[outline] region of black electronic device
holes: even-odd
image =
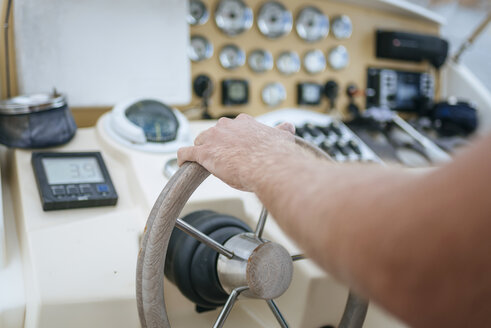
[[[249,99],[249,86],[248,81],[240,79],[227,79],[222,81],[222,104],[228,106],[243,105],[248,103]]]
[[[118,197],[100,152],[81,152],[71,153],[49,152],[33,152],[31,160],[44,211],[53,210],[68,209],[90,207],[116,205]]]
[[[443,65],[448,55],[449,45],[447,41],[437,36],[403,32],[378,30],[376,33],[376,57],[381,58],[420,62],[427,59],[434,67],[438,68]]]
[[[323,86],[319,84],[307,82],[308,83],[301,83],[297,84],[297,103],[300,105],[311,105],[309,106],[319,105],[321,102],[323,94]]]
[[[337,82],[333,80],[328,80],[324,86],[324,93],[328,99],[329,101],[329,109],[331,110],[335,109],[336,105],[336,99],[338,98],[339,92],[339,86]]]
[[[389,69],[369,68],[367,72],[367,79],[366,102],[367,108],[376,107],[387,107],[393,110],[399,111],[422,112],[426,110],[428,105],[433,101],[434,95],[434,80],[431,74],[424,72],[416,72],[400,71]]]

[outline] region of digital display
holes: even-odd
[[[104,178],[96,158],[94,157],[65,157],[61,158],[42,158],[42,162],[49,185],[60,184],[96,183],[100,183],[104,182]]]
[[[229,98],[233,100],[234,101],[241,101],[247,97],[246,86],[242,83],[237,82],[229,84],[228,93]]]
[[[317,85],[307,84],[303,86],[303,98],[304,102],[311,103],[315,103],[319,101],[321,96],[320,92],[320,88]]]
[[[247,80],[233,79],[222,80],[222,104],[227,105],[240,105],[247,104],[249,96],[248,84]]]
[[[399,83],[397,87],[397,106],[405,108],[413,108],[416,106],[415,102],[418,97],[420,97],[419,86],[416,84],[403,83]]]

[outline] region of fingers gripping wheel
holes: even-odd
[[[136,282],[136,293],[139,316],[142,327],[170,327],[164,301],[164,263],[169,267],[165,269],[166,276],[177,285],[182,292],[200,306],[211,308],[221,305],[226,297],[225,304],[214,326],[222,327],[235,302],[242,293],[247,297],[261,298],[266,300],[268,305],[281,327],[289,327],[272,298],[279,296],[288,288],[291,278],[281,281],[278,272],[292,269],[292,259],[301,259],[301,256],[290,257],[280,245],[261,239],[268,211],[263,209],[254,233],[243,233],[250,228],[228,217],[207,211],[194,212],[182,220],[177,219],[187,201],[196,188],[205,180],[209,173],[200,164],[187,162],[183,165],[169,181],[158,198],[148,218],[137,263]],[[359,328],[363,325],[368,303],[350,293],[339,328]],[[204,245],[198,245],[181,238],[170,238],[175,226]],[[327,157],[324,152],[297,137],[296,142],[321,157]],[[277,258],[282,259],[271,265],[263,265]],[[185,252],[181,256],[179,243],[183,243]],[[199,274],[195,274],[195,266],[204,270]],[[216,254],[208,253],[212,250],[220,254],[216,262]],[[216,267],[210,265],[206,260],[216,263]]]

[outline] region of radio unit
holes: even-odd
[[[367,108],[376,107],[387,107],[393,110],[400,111],[424,111],[427,105],[433,102],[434,94],[434,79],[431,74],[423,72],[416,72],[400,71],[388,69],[369,68],[367,72],[367,83],[366,102]]]

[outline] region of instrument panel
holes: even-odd
[[[342,113],[348,104],[348,99],[344,92],[347,86],[353,83],[363,90],[366,86],[366,69],[375,66],[411,70],[426,70],[428,65],[375,59],[375,29],[380,28],[404,29],[426,33],[438,33],[438,24],[412,20],[408,18],[375,10],[327,0],[298,1],[292,0],[190,0],[189,16],[191,45],[189,53],[192,64],[192,79],[204,74],[210,78],[214,86],[214,91],[210,98],[208,112],[213,117],[238,114],[243,112],[253,115],[260,115],[273,109],[285,107],[302,107],[321,112],[327,111],[328,101],[322,92],[313,100],[314,93],[309,93],[309,101],[303,101],[299,90],[303,90],[305,85],[316,84],[317,88],[309,88],[320,90],[329,81],[337,82],[340,92],[334,107]],[[247,94],[248,98],[230,102],[226,100],[236,95],[223,94],[233,89],[227,88],[227,80],[241,81],[247,87],[242,94]],[[194,93],[192,103],[198,103],[202,100]],[[364,106],[364,100],[360,99],[360,105]]]

